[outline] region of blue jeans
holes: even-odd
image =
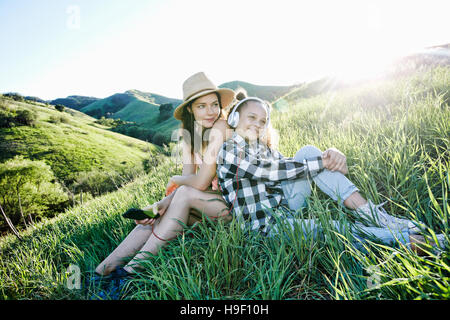
[[[360,190],[344,175],[337,171],[330,171],[325,169],[313,178],[312,179],[319,188],[321,190],[335,201],[337,201],[342,205],[345,200],[353,193]],[[311,194],[311,182],[309,177],[302,179],[282,181],[281,185],[286,199],[291,210],[297,210],[300,208],[305,206],[306,200]],[[299,162],[303,162],[304,159],[321,156],[322,152],[317,148],[308,144],[307,146],[303,147],[295,154],[294,159]]]
[[[315,184],[326,194],[341,205],[353,193],[360,190],[344,175],[338,171],[333,172],[326,169],[311,179]],[[350,230],[357,240],[364,242],[365,235],[377,238],[386,244],[391,245],[397,242],[405,244],[409,243],[409,233],[407,229],[403,230],[391,230],[387,228],[369,227],[358,227],[352,226]],[[309,177],[302,179],[288,180],[281,183],[284,195],[288,203],[290,209],[295,211],[306,205],[306,199],[311,195],[311,182]],[[303,233],[312,232],[315,238],[320,228],[317,222],[311,219],[301,219],[293,217],[285,220],[292,228],[296,222],[301,224]],[[301,163],[305,159],[322,155],[321,150],[313,146],[309,145],[300,149],[293,158]],[[344,232],[343,228],[338,221],[330,221],[338,231]],[[272,236],[277,234],[277,227],[275,226],[268,236]],[[361,248],[360,242],[356,241],[356,247]]]

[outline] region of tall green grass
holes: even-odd
[[[283,237],[267,239],[255,234],[247,234],[233,221],[227,224],[204,221],[169,243],[159,254],[143,261],[144,271],[126,284],[122,299],[449,299],[450,275],[448,248],[439,252],[432,251],[431,242],[436,233],[449,234],[448,217],[450,112],[448,104],[450,68],[437,68],[402,78],[388,79],[305,99],[284,97],[291,108],[274,114],[272,118],[280,136],[280,151],[286,156],[293,156],[302,145],[312,144],[324,150],[335,146],[347,156],[350,178],[365,196],[375,202],[388,201],[384,208],[394,215],[424,222],[430,227],[423,231],[429,238],[428,256],[421,257],[403,246],[387,247],[372,239],[364,243],[365,251],[356,250],[349,233],[340,233],[329,223],[332,219],[347,225],[353,222],[348,212],[314,187],[307,207],[298,212],[301,217],[318,219],[325,231],[315,239],[310,235],[282,226]],[[89,287],[79,290],[67,288],[67,269],[70,264],[79,265],[84,279],[90,276],[93,270],[131,231],[135,225],[119,215],[131,206],[143,206],[158,200],[163,194],[168,177],[179,172],[169,158],[165,163],[117,191],[92,200],[81,207],[74,208],[23,233],[22,243],[12,236],[1,239],[0,296],[4,299],[87,299],[98,293],[99,288]]]

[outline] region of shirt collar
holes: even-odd
[[[265,150],[266,148],[264,144],[263,144],[258,140],[255,142],[251,142],[251,143],[240,135],[235,131],[233,132],[232,139],[237,145],[243,148],[248,148],[256,151],[260,151],[261,148]]]

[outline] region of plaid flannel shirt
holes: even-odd
[[[289,208],[283,194],[280,181],[305,178],[308,174],[312,177],[318,174],[323,168],[321,157],[308,159],[301,163],[296,161],[292,158],[283,157],[278,151],[270,149],[264,144],[257,142],[250,144],[242,137],[235,132],[232,137],[223,144],[217,158],[217,175],[224,200],[232,207],[234,217],[240,221],[242,227],[259,231],[267,235],[275,221],[275,215],[281,216],[281,210],[275,210],[281,207]]]

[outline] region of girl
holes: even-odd
[[[97,274],[104,276],[113,272],[112,278],[123,278],[138,271],[138,261],[150,254],[157,254],[160,248],[170,239],[179,234],[182,229],[180,222],[189,225],[200,219],[202,214],[212,217],[229,220],[228,209],[220,193],[217,189],[216,164],[216,159],[218,151],[225,140],[230,137],[228,127],[224,113],[224,108],[231,104],[235,96],[234,91],[229,89],[219,89],[212,83],[204,73],[200,72],[188,78],[183,85],[183,102],[174,110],[174,117],[182,122],[183,141],[182,145],[183,161],[182,176],[172,176],[167,188],[177,187],[177,189],[156,204],[160,217],[156,219],[148,219],[136,221],[137,225],[123,241],[95,270]],[[132,256],[131,261],[122,268],[123,261]],[[142,209],[151,209],[151,205]]]
[[[231,138],[224,143],[217,157],[217,173],[224,198],[231,207],[235,218],[239,220],[242,226],[250,230],[258,231],[267,236],[275,236],[278,231],[278,223],[283,222],[289,223],[292,227],[300,221],[304,232],[312,231],[315,236],[320,229],[316,221],[298,219],[291,212],[303,206],[311,191],[310,180],[314,181],[319,188],[334,200],[355,211],[366,225],[359,223],[351,229],[357,239],[362,240],[356,233],[356,229],[366,234],[375,236],[387,244],[393,244],[397,241],[416,249],[415,243],[425,240],[416,234],[419,229],[409,220],[396,218],[386,213],[380,205],[376,206],[362,197],[353,183],[344,176],[348,169],[342,162],[336,163],[330,162],[330,152],[322,152],[314,146],[307,146],[299,150],[293,158],[285,158],[278,152],[268,147],[265,141],[269,140],[268,126],[270,119],[270,106],[259,98],[253,97],[246,98],[238,95],[239,102],[234,106],[228,118],[228,124],[236,129]],[[343,229],[337,221],[331,221],[339,231]],[[438,238],[442,247],[444,236],[439,234]]]

